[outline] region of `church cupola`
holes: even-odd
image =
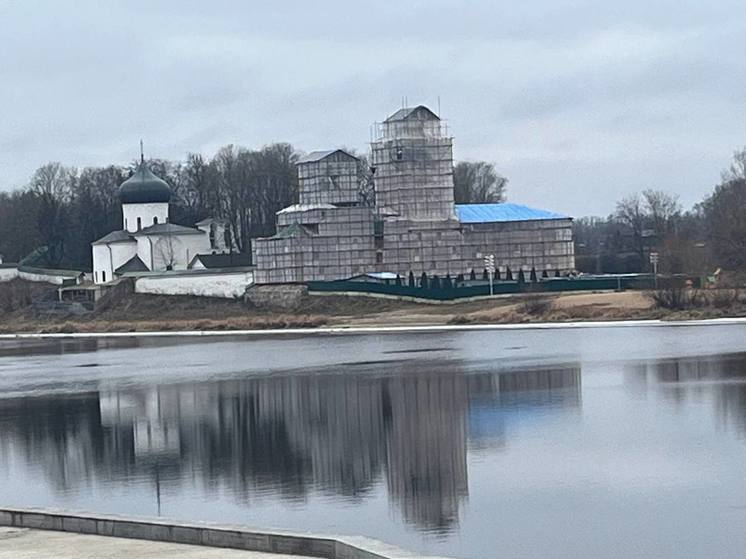
[[[171,196],[171,189],[166,182],[151,172],[141,154],[141,162],[133,175],[121,184],[118,194],[122,205],[124,229],[129,232],[135,233],[153,225],[168,222],[169,210],[169,203]]]
[[[163,203],[168,203],[171,196],[171,191],[167,183],[151,172],[146,163],[142,161],[133,175],[122,184],[119,189],[119,197],[122,204]]]

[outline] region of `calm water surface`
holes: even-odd
[[[121,339],[0,341],[0,505],[54,507],[370,536],[414,550],[453,557],[575,558],[580,557],[743,558],[746,548],[746,326],[621,328],[218,339]]]

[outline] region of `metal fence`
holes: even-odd
[[[456,281],[440,279],[437,283],[431,280],[424,286],[420,285],[420,279],[416,280],[415,285],[409,285],[408,278],[401,278],[397,280],[375,281],[364,281],[344,280],[324,282],[312,281],[307,284],[310,292],[344,292],[365,293],[417,298],[433,300],[450,300],[491,295],[489,282],[472,280]],[[541,278],[536,281],[496,281],[493,285],[493,294],[500,295],[526,293],[549,293],[573,291],[588,291],[642,289],[654,289],[654,277],[647,275],[619,276],[565,278]]]

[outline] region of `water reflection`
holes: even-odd
[[[700,402],[711,398],[715,414],[722,425],[734,427],[742,436],[746,436],[746,353],[735,353],[726,355],[665,359],[632,364],[628,368],[631,375],[631,385],[646,390],[654,386],[670,401],[678,407],[683,406],[692,401]]]
[[[580,408],[580,370],[576,365],[551,369],[467,374],[455,367],[451,372],[396,371],[389,375],[351,374],[277,375],[265,377],[94,391],[81,394],[0,400],[0,445],[13,448],[30,467],[41,463],[45,477],[60,491],[74,493],[79,486],[100,483],[151,483],[156,500],[164,490],[177,499],[181,489],[199,485],[209,494],[219,488],[229,491],[236,501],[248,504],[258,496],[303,502],[312,491],[351,501],[364,499],[375,487],[386,486],[389,500],[408,523],[428,532],[446,533],[458,524],[460,508],[469,494],[467,450],[503,446],[509,424],[532,416]]]

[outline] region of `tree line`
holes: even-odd
[[[139,161],[124,166],[112,165],[79,169],[56,162],[44,164],[35,171],[26,186],[9,192],[0,191],[0,253],[7,262],[20,262],[23,258],[42,266],[81,269],[92,269],[91,243],[109,233],[123,228],[118,188],[136,170]],[[170,221],[190,227],[206,216],[223,220],[236,247],[243,252],[251,252],[251,238],[270,236],[275,233],[275,212],[298,201],[298,179],[296,165],[300,153],[288,143],[274,143],[257,150],[231,145],[224,146],[212,157],[190,152],[184,161],[147,160],[151,170],[172,186]],[[454,167],[455,195],[458,204],[503,201],[507,180],[497,174],[492,164],[481,162],[461,162]],[[361,193],[372,179],[363,156],[360,173]]]
[[[580,271],[592,273],[626,273],[651,271],[650,252],[659,253],[660,268],[663,272],[702,275],[713,272],[717,268],[728,270],[746,270],[746,148],[734,153],[732,163],[722,174],[720,183],[699,203],[689,210],[684,210],[677,195],[659,190],[649,189],[626,197],[617,202],[615,212],[606,218],[590,217],[577,219],[574,223],[574,235],[576,250],[576,266]]]

